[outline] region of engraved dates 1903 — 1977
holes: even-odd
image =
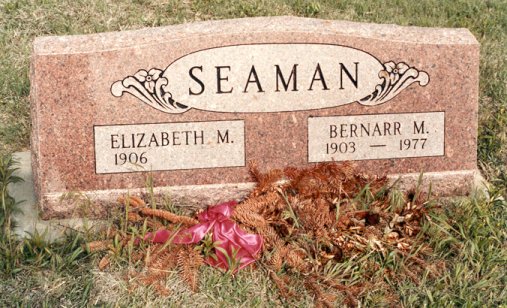
[[[445,116],[444,112],[431,112],[426,113],[384,114],[350,116],[316,117],[308,118],[308,158],[309,162],[376,159],[439,156],[444,155],[444,134]]]

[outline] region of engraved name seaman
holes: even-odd
[[[188,91],[189,95],[201,95],[208,89],[212,87],[211,91],[217,94],[229,94],[239,90],[243,93],[247,93],[252,89],[259,93],[265,92],[266,87],[275,91],[273,92],[288,91],[298,91],[302,90],[311,91],[315,89],[322,90],[330,90],[331,85],[326,81],[326,77],[321,66],[318,62],[313,71],[313,77],[308,76],[298,77],[298,72],[297,68],[299,64],[294,64],[289,74],[284,75],[279,64],[273,65],[273,74],[271,77],[263,76],[259,77],[255,65],[252,65],[249,71],[243,76],[246,76],[244,83],[239,83],[239,88],[230,84],[229,79],[230,73],[239,73],[229,66],[216,66],[211,70],[214,70],[216,77],[216,83],[207,87],[200,76],[205,69],[202,65],[194,66],[189,69],[189,76],[194,83],[194,87],[189,87]],[[339,75],[339,79],[338,89],[343,90],[345,85],[358,88],[358,79],[359,62],[354,62],[354,67],[348,67],[343,63],[339,63],[339,68],[329,69]],[[270,87],[265,86],[266,79],[272,83]],[[302,79],[305,81],[305,86],[301,87]],[[349,81],[344,82],[344,79]]]
[[[192,52],[177,59],[164,68],[140,69],[134,74],[117,81],[111,85],[112,96],[121,97],[125,93],[129,93],[146,104],[162,112],[175,114],[194,109],[219,112],[273,112],[307,110],[335,107],[356,102],[363,105],[372,106],[382,104],[392,99],[414,82],[424,87],[429,81],[429,75],[425,72],[417,69],[404,62],[382,61],[363,51],[349,47],[329,44],[288,44],[256,44],[218,47]]]

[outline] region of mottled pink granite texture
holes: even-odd
[[[445,155],[437,157],[404,158],[356,161],[357,166],[362,170],[379,174],[412,174],[407,181],[420,172],[426,172],[441,183],[441,195],[463,194],[468,192],[477,168],[476,158],[477,136],[479,43],[467,29],[451,29],[408,27],[289,17],[265,17],[205,22],[121,32],[71,36],[37,38],[34,43],[31,69],[32,161],[37,195],[44,218],[65,217],[74,213],[79,203],[60,196],[69,192],[81,192],[93,201],[94,216],[104,215],[110,201],[126,191],[136,193],[145,185],[147,173],[95,174],[95,166],[93,125],[231,120],[243,119],[245,127],[245,161],[256,161],[262,170],[292,166],[307,166],[307,117],[312,116],[328,116],[445,111]],[[424,87],[412,85],[387,103],[375,106],[366,106],[356,103],[324,109],[277,113],[232,113],[210,112],[195,109],[179,114],[168,114],[148,108],[132,95],[111,96],[111,86],[114,82],[134,73],[141,68],[165,67],[176,59],[194,51],[223,46],[255,43],[323,43],[347,46],[362,50],[382,61],[404,61],[428,73],[431,81]],[[244,196],[251,186],[252,180],[246,167],[225,167],[227,168],[161,171],[153,172],[154,181],[161,192],[169,191],[183,204],[199,203],[203,206],[229,198]]]

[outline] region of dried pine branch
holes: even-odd
[[[278,185],[279,181],[283,180],[284,176],[284,172],[279,169],[273,169],[265,173],[261,173],[258,168],[257,162],[249,162],[249,171],[257,183],[256,187],[253,190],[250,195],[256,197],[271,191],[274,191]]]
[[[180,271],[180,275],[183,281],[185,281],[193,292],[198,292],[198,272],[199,268],[204,262],[202,255],[198,251],[194,250],[191,246],[187,246],[179,252],[177,260]]]
[[[196,219],[185,216],[179,216],[168,211],[157,209],[145,208],[141,208],[140,211],[143,214],[148,216],[157,217],[176,224],[181,223],[185,225],[192,226],[198,223],[200,223]]]
[[[334,213],[330,212],[330,207],[327,201],[322,199],[313,200],[307,199],[306,201],[300,202],[296,208],[297,215],[301,223],[305,226],[307,230],[316,230],[328,228],[333,225],[334,217]]]
[[[118,198],[118,202],[121,204],[127,205],[127,203],[130,207],[137,208],[145,207],[146,205],[144,201],[140,198],[136,196],[129,196],[123,197],[125,196],[122,196]]]
[[[265,226],[257,228],[257,232],[262,236],[264,240],[265,246],[272,247],[279,246],[283,246],[284,242],[282,242],[282,241],[276,230],[272,227],[268,225],[265,225]]]
[[[138,214],[133,212],[129,212],[128,215],[128,221],[131,222],[139,222],[143,220],[143,218]]]
[[[288,252],[288,248],[285,246],[280,246],[282,247],[277,247],[274,249],[272,254],[267,263],[267,265],[275,271],[277,272],[281,270],[284,260]]]
[[[274,191],[259,196],[248,198],[244,201],[238,205],[237,205],[235,210],[247,210],[255,213],[259,213],[265,209],[273,206],[277,204],[280,200],[278,193]]]
[[[139,281],[145,285],[150,286],[154,286],[157,290],[156,285],[160,284],[167,276],[171,270],[175,268],[177,264],[177,255],[179,250],[180,250],[178,246],[171,247],[174,249],[167,248],[163,250],[159,249],[164,246],[158,245],[152,248],[153,254],[151,258],[147,258],[146,262],[147,268],[147,272],[139,277]]]
[[[166,288],[162,280],[161,280],[154,284],[153,285],[158,294],[165,297],[169,296],[171,293],[170,289]]]
[[[290,290],[284,280],[283,280],[273,271],[269,271],[270,278],[271,278],[277,287],[281,296],[285,298],[287,300],[289,300],[295,297],[297,295],[292,291]]]
[[[322,291],[321,287],[319,286],[317,282],[313,277],[309,277],[305,282],[305,284],[306,288],[313,292],[315,296],[316,307],[319,304],[324,306],[325,307],[330,308],[334,307],[333,300],[334,302],[334,297]]]
[[[346,294],[346,304],[350,306],[357,307],[358,303],[357,297],[353,294],[349,287],[345,286],[325,277],[321,276],[317,278],[320,280],[318,281],[320,281],[328,286],[333,288]]]
[[[305,261],[304,260],[301,256],[300,254],[300,250],[298,251],[293,248],[295,247],[289,247],[288,254],[287,252],[286,259],[287,265],[301,273],[305,274],[310,272],[311,268],[311,265]]]
[[[231,217],[231,218],[248,226],[254,227],[257,228],[264,228],[267,224],[266,220],[260,215],[248,210],[241,208],[236,208],[233,213]]]
[[[90,252],[96,252],[103,251],[107,250],[111,248],[113,243],[112,240],[102,240],[100,241],[95,241],[87,243],[85,248]]]
[[[110,264],[110,260],[109,256],[105,255],[100,261],[98,265],[100,271],[102,271],[106,269]]]

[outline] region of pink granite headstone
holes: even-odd
[[[401,175],[403,183],[413,183],[422,171],[435,191],[441,195],[467,194],[476,174],[479,44],[468,30],[407,27],[286,17],[269,17],[205,22],[123,32],[76,36],[37,38],[34,43],[31,74],[32,148],[36,190],[44,218],[67,217],[76,210],[83,198],[69,198],[69,192],[77,192],[92,203],[94,216],[102,215],[110,202],[126,192],[139,193],[145,186],[147,176],[153,177],[156,194],[169,193],[176,203],[206,205],[244,196],[252,186],[247,166],[249,161],[256,161],[262,170],[292,166],[302,167],[325,161],[354,161],[359,169],[378,174]]]

